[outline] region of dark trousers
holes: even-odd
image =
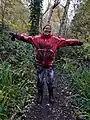
[[[50,99],[51,95],[53,98],[53,89],[54,75],[54,71],[52,67],[48,68],[49,69],[45,68],[44,68],[38,65],[37,68],[37,85],[38,91],[38,95],[43,97],[43,90],[44,82],[46,82],[48,87],[49,97]]]

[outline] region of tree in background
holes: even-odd
[[[29,26],[28,22],[29,18],[29,9],[25,7],[25,5],[20,1],[22,0],[0,0],[0,22],[2,25],[3,28],[5,24],[9,25],[14,31],[21,32],[27,32],[28,26]]]
[[[27,46],[27,44],[20,42],[21,43],[14,41],[16,42],[12,42],[9,36],[9,31],[22,32],[27,32],[27,28],[29,16],[27,8],[22,4],[21,0],[0,0],[0,120],[12,119],[12,117],[14,114],[15,112],[15,116],[19,111],[20,113],[20,109],[21,109],[29,103],[27,102],[31,102],[31,93],[32,93],[34,96],[33,92],[35,89],[35,87],[33,87],[34,79],[34,75],[35,74],[31,73],[34,69],[34,67],[32,63],[33,59],[32,61],[33,56],[32,51],[30,48],[30,46]],[[32,86],[33,88],[33,89],[31,88]],[[26,74],[25,72],[26,70]],[[28,75],[28,79],[27,77]],[[31,92],[30,94],[30,90]],[[29,99],[28,97],[29,95]],[[18,108],[19,106],[19,110]],[[14,107],[11,107],[12,106]]]
[[[87,2],[83,2],[77,10],[75,15],[71,24],[71,29],[74,37],[82,39],[85,41],[89,42],[90,38],[90,0],[85,1]]]
[[[43,0],[31,0],[29,8],[30,8],[30,13],[31,11],[30,16],[30,24],[31,24],[29,32],[30,35],[34,35],[39,34],[39,21],[41,16],[42,10],[42,4]]]

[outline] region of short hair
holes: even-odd
[[[51,30],[51,25],[50,24],[46,24],[43,28],[43,31],[47,25],[48,26],[49,26]]]

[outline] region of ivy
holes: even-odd
[[[41,12],[42,8],[42,4],[43,0],[31,0],[30,6],[29,6],[31,14],[30,12],[30,20],[29,21],[31,25],[30,28],[29,33],[30,35],[34,35],[39,34],[39,21],[42,14]]]

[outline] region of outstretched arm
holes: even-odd
[[[65,42],[65,46],[74,46],[78,45],[79,46],[83,44],[84,43],[79,40],[71,39],[66,39]]]
[[[71,39],[67,39],[59,37],[58,48],[66,46],[76,46],[76,45],[80,46],[84,43],[80,41],[81,40]]]
[[[33,44],[32,43],[33,36],[32,38],[32,36],[22,35],[24,34],[19,34],[11,32],[10,34],[11,36],[12,41],[15,41],[15,38],[22,41],[29,43]]]

